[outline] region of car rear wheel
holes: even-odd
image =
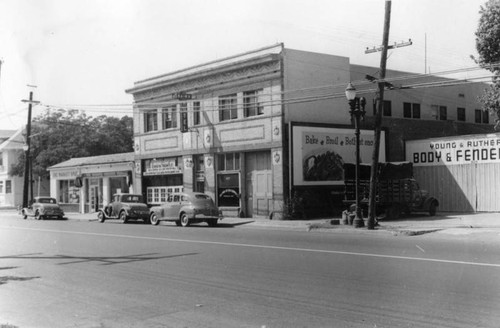
[[[153,225],[158,225],[159,223],[159,221],[157,215],[154,213],[153,212],[150,216],[150,223]]]
[[[182,227],[186,227],[190,225],[190,221],[187,215],[186,214],[182,214],[180,220],[180,224],[181,222]]]
[[[121,213],[120,211],[119,220],[123,223],[127,223],[128,219],[127,220],[127,216],[125,212],[126,211],[122,211]]]

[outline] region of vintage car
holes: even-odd
[[[97,215],[100,222],[110,219],[119,219],[123,224],[130,220],[142,220],[146,223],[149,223],[149,214],[150,212],[148,206],[143,201],[142,195],[138,194],[119,193],[114,195],[111,203],[98,211]]]
[[[21,214],[25,220],[29,216],[33,217],[38,220],[49,219],[64,219],[64,213],[57,203],[56,199],[49,197],[45,197],[39,196],[35,197],[28,207],[22,209]]]
[[[184,193],[169,194],[166,202],[158,206],[151,207],[150,212],[150,221],[152,225],[158,225],[160,221],[174,221],[176,225],[186,227],[193,223],[206,222],[209,226],[213,227],[217,225],[220,218],[220,213],[217,207],[211,198],[207,194],[196,192],[182,192]]]

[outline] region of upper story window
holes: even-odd
[[[252,91],[247,91],[243,93],[244,114],[246,118],[247,117],[261,115],[264,113],[262,104],[260,103],[259,99],[259,95],[262,94],[262,90],[254,90]]]
[[[466,112],[465,108],[459,108],[461,107],[457,108],[457,120],[460,121],[464,121],[465,123],[466,119]]]
[[[4,193],[4,181],[0,181],[0,194]]]
[[[168,129],[176,128],[177,126],[177,109],[176,105],[172,105],[174,106],[167,107],[162,109],[162,114],[163,130]]]
[[[420,119],[421,110],[420,108],[420,104],[416,103],[406,103],[406,101],[403,105],[404,109],[403,115],[405,118],[409,118]]]
[[[12,185],[11,180],[6,180],[5,183],[5,193],[8,194],[12,193]]]
[[[383,111],[383,116],[392,116],[392,102],[389,100],[384,100]]]
[[[489,113],[480,109],[476,109],[475,112],[475,123],[480,123],[489,124]]]
[[[193,125],[200,125],[201,123],[201,114],[200,110],[201,110],[200,102],[196,101],[197,102],[193,102]]]
[[[220,96],[219,99],[219,121],[224,121],[233,119],[237,119],[238,115],[237,114],[237,95],[235,94],[229,94],[231,95]]]
[[[151,111],[146,111],[144,114],[144,120],[145,124],[144,129],[145,132],[156,131],[158,130],[158,117],[157,110],[153,110]]]
[[[447,107],[445,106],[439,106],[439,119],[442,120],[447,120]]]

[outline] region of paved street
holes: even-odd
[[[0,212],[0,324],[9,324],[19,327],[486,327],[497,327],[500,320],[500,246],[498,231],[461,235],[438,233],[410,237],[385,233],[328,233],[317,231],[255,227],[226,223],[216,229],[203,225],[183,229],[169,223],[158,226],[77,220],[55,221],[22,220],[14,213]]]

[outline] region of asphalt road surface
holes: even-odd
[[[463,235],[432,234],[421,236],[392,236],[388,234],[308,232],[223,225],[214,229],[203,225],[181,228],[169,223],[163,223],[159,226],[105,222],[21,220],[18,216],[0,213],[0,323],[21,327],[317,327],[497,327],[500,322],[500,239],[498,233]]]

